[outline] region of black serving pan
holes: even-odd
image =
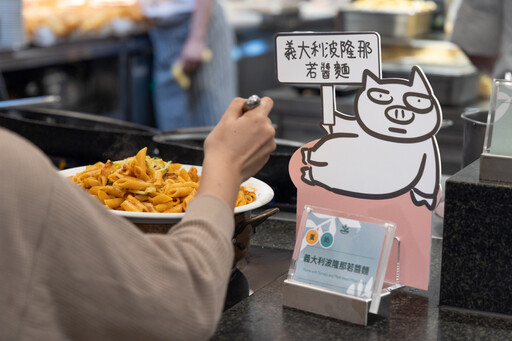
[[[109,159],[116,160],[135,155],[142,147],[148,147],[148,155],[153,153],[153,142],[152,137],[161,132],[154,128],[124,121],[101,116],[46,108],[31,108],[0,110],[0,125],[30,140],[51,158],[65,164],[65,168],[85,165]]]
[[[254,176],[269,185],[274,191],[274,198],[273,203],[283,211],[294,211],[296,204],[296,189],[290,178],[288,168],[290,159],[294,152],[303,145],[303,143],[284,139],[276,139],[277,150],[272,152],[268,161],[262,169]],[[204,157],[203,143],[211,128],[204,127],[202,128],[191,128],[162,133],[153,136],[153,141],[161,159],[187,164],[201,165]]]
[[[460,117],[464,120],[463,137],[463,142],[462,153],[461,168],[463,168],[480,158],[483,151],[484,144],[487,125],[488,111],[484,110],[480,110],[477,108],[466,108]]]

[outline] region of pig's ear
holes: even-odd
[[[410,81],[411,86],[416,89],[415,91],[430,93],[430,89],[428,81],[422,70],[417,66],[416,65],[412,67],[409,79]]]
[[[377,76],[368,69],[363,70],[362,81],[362,89],[366,89],[374,87],[379,86],[379,77]]]

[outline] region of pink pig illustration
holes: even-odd
[[[435,209],[438,197],[440,176],[440,157],[435,135],[440,128],[442,120],[441,110],[428,81],[421,69],[415,65],[411,70],[409,79],[381,79],[368,70],[363,73],[362,86],[355,98],[355,115],[351,116],[335,111],[334,125],[323,127],[329,133],[309,148],[302,148],[302,181],[310,185],[316,185],[335,193],[358,198],[375,199],[387,199],[409,192],[413,203],[417,206],[425,205],[429,210]]]

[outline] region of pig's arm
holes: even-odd
[[[344,133],[359,134],[361,131],[361,129],[355,117],[355,116],[342,113],[336,110],[334,112],[334,124],[330,125],[324,124],[321,125],[324,130],[329,134],[338,133]]]
[[[438,197],[440,174],[440,162],[438,149],[436,140],[433,137],[430,141],[432,143],[424,154],[420,168],[418,173],[419,179],[415,186],[410,190],[411,197],[414,204],[418,206],[425,205],[430,210],[434,210],[436,206]]]

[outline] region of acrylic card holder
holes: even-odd
[[[394,223],[368,217],[363,217],[339,211],[310,206],[305,206],[300,222],[292,261],[284,287],[283,304],[288,307],[304,310],[358,324],[367,325],[369,313],[387,316],[389,312],[389,290],[383,290],[384,279],[393,241],[395,229]],[[386,304],[380,305],[383,300]]]
[[[493,79],[493,84],[490,102],[490,108],[489,112],[483,151],[480,163],[480,179],[494,181],[512,182],[512,136],[510,132],[512,128],[512,77],[507,75],[506,79]]]

